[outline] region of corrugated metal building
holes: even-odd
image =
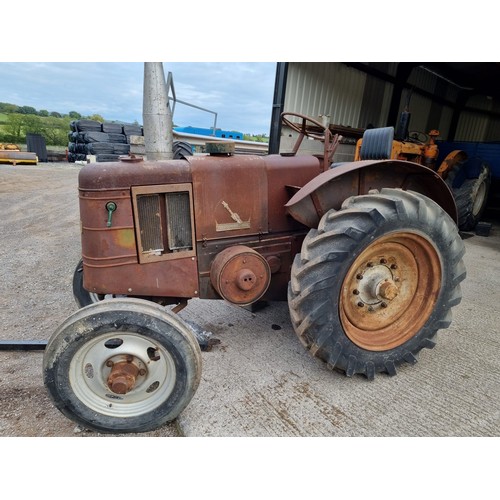
[[[431,63],[390,63],[291,62],[278,64],[275,94],[274,114],[279,107],[282,111],[298,113],[317,119],[326,116],[333,125],[352,128],[352,137],[347,133],[342,134],[346,139],[337,154],[335,161],[347,161],[354,152],[354,141],[366,127],[395,126],[409,99],[409,110],[411,114],[410,131],[426,132],[435,128],[440,131],[440,139],[462,141],[500,141],[500,101],[488,95],[474,95],[471,90],[443,76],[431,67]],[[286,128],[278,131],[276,116],[271,131],[270,152],[288,151],[294,141],[294,132]],[[316,151],[319,145],[306,140],[300,151],[306,153]]]

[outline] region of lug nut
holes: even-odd
[[[359,295],[359,290],[355,289],[354,291],[353,289],[353,294],[355,295]]]
[[[391,269],[395,270],[396,269],[399,267],[395,264],[392,264],[391,267]]]
[[[363,275],[361,274],[357,274],[356,277],[356,279],[360,280],[363,279]]]
[[[360,302],[357,303],[358,307],[363,307],[364,305],[364,303],[360,301]]]
[[[388,305],[384,302],[382,302],[381,305],[382,308],[386,308],[387,306]]]
[[[388,261],[384,258],[383,257],[380,261],[381,264],[386,264],[387,262]]]
[[[371,268],[372,266],[373,268],[373,263],[372,262],[368,262],[367,265],[367,267]]]
[[[373,311],[373,307],[371,306],[369,306],[368,309],[368,311],[372,312]]]

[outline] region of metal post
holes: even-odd
[[[397,122],[400,103],[403,91],[407,83],[407,81],[414,67],[419,65],[416,63],[406,63],[402,62],[397,65],[396,78],[392,93],[392,95],[386,124],[389,126],[393,126]]]
[[[167,160],[173,158],[172,146],[173,140],[173,126],[165,77],[162,63],[145,62],[144,68],[143,111],[143,121],[145,148],[146,156],[148,160]]]
[[[288,63],[284,62],[279,62],[277,65],[273,103],[270,134],[269,149],[269,154],[279,154],[281,130],[281,114],[283,111],[285,96],[286,85],[288,69]]]
[[[38,340],[18,341],[12,340],[10,341],[0,341],[0,351],[14,351],[12,350],[21,351],[44,350],[47,345],[47,340]]]

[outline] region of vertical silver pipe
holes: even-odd
[[[145,147],[145,152],[147,160],[167,160],[173,158],[172,147],[173,137],[172,133],[173,127],[171,110],[170,109],[168,95],[162,63],[144,62],[144,69],[143,110],[143,123]]]

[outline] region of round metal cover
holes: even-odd
[[[227,248],[218,254],[212,263],[210,276],[212,284],[222,298],[237,305],[243,306],[251,304],[260,299],[265,293],[269,287],[271,276],[271,271],[268,263],[264,257],[254,250],[248,247],[241,245]]]

